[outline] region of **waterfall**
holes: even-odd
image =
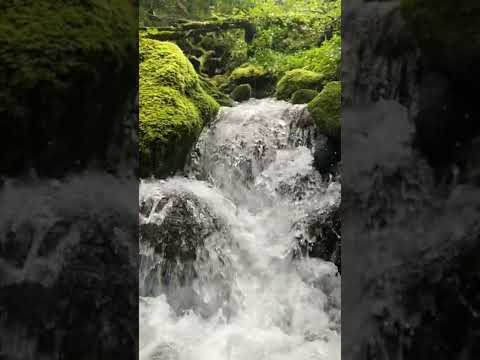
[[[249,101],[230,108],[222,108],[216,120],[204,129],[191,154],[186,177],[175,177],[165,180],[143,180],[140,186],[140,360],[279,360],[340,359],[340,277],[336,264],[310,255],[305,251],[312,239],[308,230],[312,219],[323,217],[340,203],[340,183],[323,179],[312,167],[313,159],[311,145],[314,134],[304,105],[295,105],[271,99]]]

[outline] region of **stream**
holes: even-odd
[[[248,101],[231,108],[222,108],[216,120],[204,129],[193,150],[186,169],[187,176],[170,178],[166,180],[143,180],[140,187],[140,310],[140,360],[329,360],[340,359],[341,282],[337,267],[334,263],[303,255],[298,251],[300,239],[309,239],[304,220],[340,204],[340,182],[321,177],[312,167],[312,145],[313,127],[308,125],[308,113],[304,106],[270,99]]]

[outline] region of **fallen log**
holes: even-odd
[[[245,40],[248,44],[252,42],[256,34],[257,30],[254,24],[245,20],[215,20],[213,21],[200,21],[180,22],[174,26],[156,27],[143,27],[142,30],[153,30],[146,34],[145,36],[152,39],[163,41],[173,41],[182,39],[196,35],[209,33],[212,32],[217,32],[226,31],[234,29],[243,29],[245,32]]]

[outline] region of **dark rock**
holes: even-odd
[[[252,96],[252,88],[250,84],[241,84],[236,87],[231,94],[231,98],[235,101],[241,102],[249,100]]]
[[[221,226],[219,221],[207,206],[203,204],[192,194],[186,192],[169,194],[158,201],[153,210],[150,221],[140,225],[140,242],[154,249],[155,253],[168,261],[192,261],[196,259],[196,251],[204,245],[203,241],[210,235],[215,232],[221,230]]]
[[[195,308],[198,313],[209,317],[230,295],[231,290],[229,284],[225,279],[229,262],[216,245],[212,250],[211,241],[225,243],[231,240],[226,227],[210,208],[192,193],[185,191],[173,191],[154,199],[155,204],[149,218],[141,220],[140,231],[140,296],[157,296],[161,294],[165,294],[170,305],[176,312],[180,314],[189,309]],[[200,273],[205,276],[204,270],[218,288],[218,293],[207,301],[192,286],[194,280],[199,278]],[[226,269],[219,271],[220,266]]]
[[[141,201],[139,211],[140,209],[140,214],[146,217],[148,217],[150,214],[153,208],[154,204],[154,199],[152,198],[148,198]]]
[[[312,191],[319,191],[319,185],[322,181],[321,176],[314,172],[305,175],[301,175],[297,174],[293,179],[289,179],[285,181],[281,181],[276,188],[276,192],[284,197],[288,197],[294,201],[302,200],[309,196]]]
[[[143,221],[140,227],[140,242],[141,248],[153,250],[153,255],[141,255],[140,271],[145,277],[140,285],[142,294],[146,296],[160,294],[162,287],[188,286],[197,275],[194,264],[204,249],[206,239],[213,235],[225,233],[224,225],[213,213],[209,207],[201,203],[194,194],[187,192],[172,192],[159,199],[148,198],[144,201],[149,202],[153,201],[155,204],[149,219]]]
[[[341,157],[340,150],[340,145],[335,141],[331,139],[321,135],[320,135],[315,138],[314,143],[314,160],[313,164],[314,168],[318,170],[322,175],[334,174],[337,170],[338,163]]]
[[[296,238],[298,246],[298,250],[300,254],[295,255],[309,256],[314,258],[318,258],[335,263],[341,273],[341,208],[339,203],[333,206],[320,212],[311,214],[302,221],[296,224],[295,227],[298,231]]]

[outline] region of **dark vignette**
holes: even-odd
[[[0,6],[0,168],[0,359],[134,359],[138,357],[138,182],[136,176],[138,165],[137,125],[138,63],[138,3],[134,0],[106,1],[5,0]]]
[[[480,4],[475,1],[388,0],[384,1],[343,0],[343,109],[342,136],[343,172],[342,202],[345,208],[342,223],[342,276],[342,358],[350,359],[476,359],[480,354],[479,293],[480,218],[479,159],[480,130],[479,111],[477,103],[480,49],[477,24],[480,20]]]

